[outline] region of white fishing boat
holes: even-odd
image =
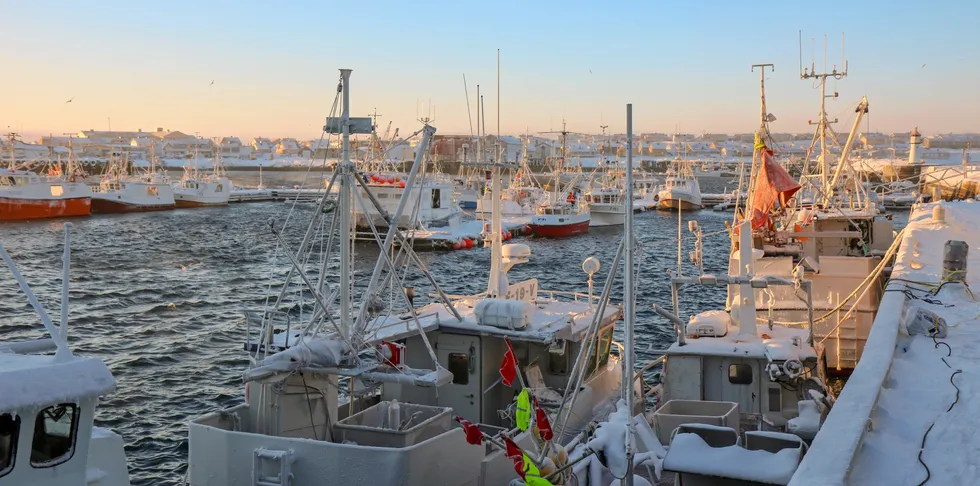
[[[410,211],[397,218],[397,226],[401,229],[410,229],[451,226],[460,222],[462,214],[460,206],[454,199],[455,186],[452,179],[442,174],[426,174],[424,180],[411,187],[406,186],[407,174],[389,171],[361,172],[362,178],[380,204],[383,212],[373,205],[356,206],[352,209],[358,230],[367,231],[373,226],[380,230],[386,229],[390,222],[384,217],[393,213],[403,194],[408,194]],[[361,195],[367,197],[366,191]]]
[[[658,209],[667,210],[698,210],[702,208],[702,198],[698,179],[694,176],[690,163],[676,158],[672,163],[671,168],[667,171],[664,184],[658,188],[657,193]]]
[[[304,292],[317,303],[301,322],[279,311],[280,299],[268,310],[247,312],[249,325],[256,325],[260,334],[249,333],[250,366],[245,374],[247,403],[193,419],[190,424],[188,481],[193,486],[255,484],[319,485],[332,480],[348,485],[409,484],[469,485],[474,484],[503,485],[518,477],[509,455],[525,459],[522,474],[548,475],[565,465],[567,455],[562,445],[575,440],[597,413],[610,410],[621,394],[622,370],[611,335],[622,310],[590,294],[539,290],[535,279],[509,285],[507,271],[531,258],[527,245],[502,245],[499,203],[494,208],[489,282],[485,293],[467,296],[446,296],[408,245],[397,255],[390,253],[393,242],[402,237],[393,224],[377,241],[382,242],[374,271],[365,285],[352,286],[350,269],[352,226],[350,206],[371,201],[370,186],[352,178],[353,164],[344,159],[335,174],[339,187],[338,207],[314,213],[337,221],[340,264],[328,248],[319,271],[307,272],[305,257],[313,245],[308,232],[298,252],[288,252],[294,275],[302,280]],[[414,288],[399,288],[406,263],[418,268],[434,286],[433,302],[416,308]],[[348,126],[342,145],[348,146],[348,133],[358,133],[359,120],[347,118],[349,70],[342,70],[343,118],[330,118],[326,128]],[[409,189],[415,184],[424,149],[419,152],[405,183]],[[492,165],[492,185],[498,195],[504,163]],[[398,218],[411,200],[406,190],[391,218]],[[583,266],[590,278],[598,271],[598,261],[591,257]],[[354,308],[352,288],[363,289],[360,307]],[[425,126],[420,147],[425,147],[435,129]],[[339,271],[340,283],[335,288],[325,279]],[[315,218],[309,229],[335,226]],[[536,415],[535,426],[529,426],[528,413]],[[361,191],[344,186],[356,181]],[[287,281],[280,298],[290,289]]]
[[[198,164],[198,156],[195,148],[194,164],[185,166],[182,178],[172,183],[176,207],[222,206],[228,204],[232,188],[231,181],[226,177],[222,168],[220,152],[215,157],[212,172],[206,173],[201,171]]]
[[[67,318],[70,242],[69,238],[70,224],[66,223],[60,326],[52,321],[0,242],[0,255],[41,320],[49,338],[27,341],[0,341],[0,429],[0,484],[13,485],[75,486],[82,485],[128,486],[129,481],[122,437],[107,429],[93,425],[100,397],[112,392],[115,387],[114,378],[105,363],[98,358],[75,356],[68,345]]]
[[[869,106],[865,97],[858,104],[850,133],[834,166],[826,140],[830,129],[823,96],[813,144],[821,144],[818,151],[814,145],[808,153],[820,154],[815,161],[805,160],[803,176],[798,186],[775,159],[779,154],[770,149],[776,145],[768,138],[768,121],[775,118],[766,113],[764,91],[762,101],[763,120],[758,135],[744,213],[752,222],[755,248],[761,252],[755,268],[759,275],[789,278],[801,267],[806,273],[806,278],[813,281],[815,298],[813,308],[817,315],[814,321],[815,346],[824,348],[830,373],[848,374],[859,361],[882,296],[881,286],[889,252],[893,252],[896,240],[890,215],[882,214],[873,198],[869,197],[860,177],[847,177],[855,172],[849,161],[850,148],[858,137],[858,127]],[[778,289],[770,292],[756,291],[759,322],[798,323],[805,321],[805,313],[792,289]],[[822,89],[826,90],[826,78],[841,78],[847,73],[835,72],[825,74],[808,73],[809,77],[820,78]],[[738,262],[733,257],[729,271],[737,272]]]
[[[150,170],[143,174],[131,175],[128,161],[120,158],[110,160],[98,184],[91,185],[92,193],[92,213],[112,213],[156,211],[173,209],[175,205],[174,191],[168,178],[155,170],[155,157],[152,157]]]

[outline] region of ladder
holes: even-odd
[[[292,449],[286,450],[272,450],[259,447],[253,451],[253,470],[252,474],[253,482],[253,486],[288,486],[292,483],[293,475],[291,471],[291,467],[294,460]],[[278,474],[274,476],[266,476],[264,473],[267,465],[272,467],[273,470],[278,470]]]

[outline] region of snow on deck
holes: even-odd
[[[947,240],[965,240],[973,249],[969,254],[967,283],[980,294],[980,232],[974,229],[980,217],[980,202],[968,201],[919,205],[911,215],[892,275],[859,365],[848,381],[793,480],[791,486],[862,484],[918,485],[929,476],[929,484],[975,484],[980,472],[980,437],[972,427],[980,413],[980,305],[958,284],[946,284],[934,297],[916,289],[923,287],[898,280],[939,283],[942,278],[943,247]],[[950,327],[948,336],[935,342],[929,337],[918,335],[909,337],[902,329],[901,322],[905,308],[922,306],[944,318]],[[945,206],[945,223],[933,222],[933,208],[939,204]]]
[[[19,410],[34,409],[66,402],[76,402],[80,398],[97,397],[111,392],[115,387],[115,380],[106,366],[100,359],[73,357],[57,360],[55,356],[37,355],[23,355],[8,353],[0,353],[0,412],[14,412]]]

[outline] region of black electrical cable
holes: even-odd
[[[931,471],[922,458],[927,437],[938,419],[937,417],[929,427],[923,436],[917,458],[919,462],[924,468],[927,474],[926,478],[917,485],[922,486],[928,482],[931,477]],[[950,404],[945,413],[949,413],[959,401],[960,391],[959,387],[955,384],[954,379],[956,375],[962,373],[962,370],[956,369],[949,378],[950,383],[956,390],[954,401]],[[938,340],[935,335],[931,335],[934,342],[934,348],[938,349],[940,345],[947,347],[947,357],[951,357],[952,349],[947,343]],[[952,366],[946,361],[946,357],[941,357],[941,359],[948,368],[952,369]]]

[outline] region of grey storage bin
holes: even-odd
[[[738,404],[734,402],[683,400],[670,400],[657,410],[654,414],[655,429],[659,440],[664,445],[669,444],[673,431],[682,424],[705,424],[733,428],[737,434],[740,430]]]
[[[452,426],[451,408],[420,405],[402,402],[398,402],[401,428],[391,426],[388,422],[389,401],[383,401],[356,414],[337,422],[334,426],[335,442],[352,442],[360,445],[380,447],[400,448],[414,445],[451,430]]]

